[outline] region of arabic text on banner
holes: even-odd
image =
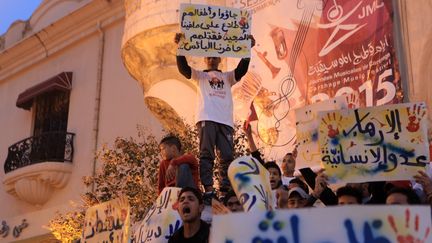
[[[181,218],[177,211],[177,203],[178,195],[181,189],[176,187],[165,187],[158,197],[155,203],[149,210],[142,221],[134,228],[134,232],[132,238],[132,242],[138,243],[139,242],[166,243],[171,236],[182,226]]]
[[[332,182],[352,182],[402,180],[408,180],[420,170],[425,170],[425,166],[429,163],[429,151],[427,135],[426,107],[424,103],[406,103],[399,104],[365,108],[339,110],[320,112],[319,141],[322,163]]]
[[[118,242],[128,242],[130,231],[130,207],[126,197],[121,197],[116,199],[96,205],[87,209],[85,216],[85,220],[83,234],[81,242],[86,243]]]
[[[398,242],[432,242],[431,225],[431,210],[429,206],[350,206],[319,208],[279,210],[266,212],[235,213],[231,214],[214,216],[210,236],[210,242],[216,243],[233,242],[293,242],[297,243],[310,242],[344,243],[373,242],[387,243]]]
[[[323,111],[344,109],[348,109],[348,104],[349,96],[339,96],[331,99],[315,103],[314,104],[295,109],[296,119],[297,150],[296,167],[298,169],[308,167],[320,166],[321,158],[321,154],[318,142],[318,130],[320,123],[318,119],[318,112]]]
[[[222,57],[237,57],[241,58],[250,56],[250,41],[248,38],[250,34],[251,22],[251,16],[248,11],[239,9],[205,5],[189,4],[181,4],[180,9],[180,22],[181,30],[184,35],[180,42],[178,50],[178,55],[184,55]]]

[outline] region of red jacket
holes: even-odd
[[[190,168],[192,173],[193,179],[198,189],[199,184],[199,180],[198,161],[192,154],[185,154],[183,155],[169,161],[169,160],[162,160],[159,166],[158,185],[158,189],[159,195],[165,187],[174,187],[176,183],[176,180],[168,181],[167,181],[166,177],[165,179],[166,171],[170,163],[174,166],[177,166],[183,164],[188,164]]]

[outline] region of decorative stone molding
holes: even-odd
[[[5,175],[3,182],[6,191],[19,199],[38,206],[42,205],[48,201],[56,189],[64,188],[69,180],[73,165],[71,163],[57,162],[44,162],[40,163],[34,164],[18,169],[6,174]]]
[[[154,97],[146,97],[145,102],[150,111],[155,115],[158,120],[162,123],[163,127],[169,131],[176,131],[180,132],[185,131],[185,125],[181,118],[175,110],[166,102],[158,98]]]
[[[196,102],[196,86],[180,74],[177,68],[176,59],[176,53],[178,45],[174,43],[174,39],[175,33],[179,31],[178,18],[179,20],[179,9],[180,3],[185,2],[178,0],[162,0],[158,1],[148,0],[125,0],[125,24],[121,50],[121,55],[123,63],[130,75],[139,82],[144,92],[146,106],[157,118],[161,122],[165,129],[170,130],[182,131],[184,127],[182,119],[191,124],[194,123],[193,114]],[[199,3],[223,6],[227,4],[225,0],[199,0],[194,3]],[[188,57],[189,66],[199,69],[196,64],[202,63],[202,57]],[[170,98],[179,94],[183,95],[180,103]],[[178,93],[172,93],[173,89]],[[184,110],[186,106],[188,110]]]

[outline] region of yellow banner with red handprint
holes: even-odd
[[[406,103],[400,104],[366,108],[338,110],[323,112],[319,113],[320,124],[319,129],[319,143],[321,155],[321,162],[331,182],[357,182],[390,180],[405,180],[410,179],[420,170],[424,170],[429,161],[429,152],[427,134],[426,107],[424,103]]]
[[[324,111],[354,108],[358,107],[358,103],[353,103],[353,95],[348,95],[340,96],[299,108],[295,110],[296,120],[297,149],[296,166],[297,169],[308,167],[314,167],[319,165],[321,160],[321,155],[318,140],[318,132],[320,121],[318,118],[318,113]]]

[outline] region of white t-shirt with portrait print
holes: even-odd
[[[234,71],[227,72],[211,71],[208,72],[192,69],[192,80],[198,85],[197,103],[195,119],[196,122],[205,121],[211,121],[227,125],[233,128],[233,102],[231,90],[232,85],[236,84]]]

